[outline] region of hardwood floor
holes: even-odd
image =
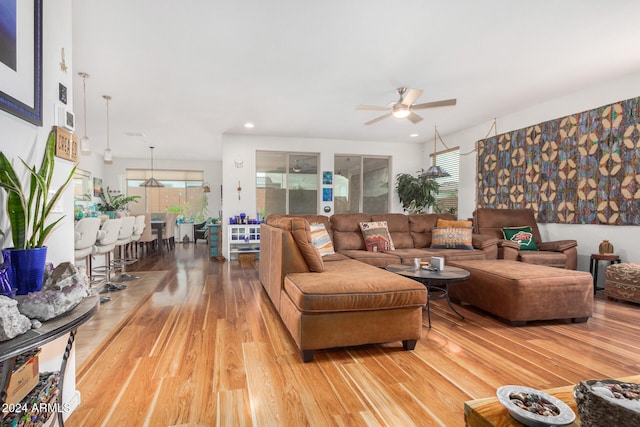
[[[127,271],[168,271],[163,281],[107,342],[78,369],[77,385],[82,397],[81,405],[69,418],[66,426],[304,426],[463,426],[463,401],[492,396],[500,385],[519,384],[543,389],[577,383],[585,379],[629,376],[640,372],[640,305],[607,301],[599,294],[593,316],[587,323],[541,322],[523,327],[510,327],[466,305],[459,309],[466,319],[461,321],[442,300],[432,301],[432,329],[427,329],[425,316],[423,334],[414,351],[403,351],[401,342],[317,351],[313,363],[304,364],[258,280],[257,268],[232,262],[209,261],[205,244],[178,246],[161,257],[144,257]]]

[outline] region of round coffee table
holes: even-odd
[[[448,290],[449,284],[456,282],[463,281],[469,278],[470,273],[462,268],[447,266],[441,271],[434,271],[421,268],[417,268],[412,264],[393,264],[385,267],[386,270],[411,278],[425,285],[428,291],[427,305],[428,323],[429,328],[431,328],[430,313],[430,299],[436,299],[445,298],[452,311],[462,319],[465,318],[452,305],[449,297]]]

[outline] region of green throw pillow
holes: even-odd
[[[520,250],[532,250],[537,251],[538,249],[535,242],[531,227],[527,226],[521,227],[511,227],[502,229],[503,233],[505,239],[518,243],[520,247]]]

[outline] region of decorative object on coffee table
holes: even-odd
[[[529,387],[513,385],[499,387],[496,394],[499,401],[509,412],[512,417],[527,426],[534,427],[561,426],[572,424],[576,417],[575,414],[571,408],[559,399],[541,391]]]
[[[635,427],[640,425],[640,384],[620,381],[611,379],[603,379],[601,380],[591,380],[579,383],[574,390],[574,397],[577,404],[581,427],[613,426],[620,427]]]

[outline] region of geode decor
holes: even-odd
[[[598,427],[602,426],[611,427],[635,427],[640,426],[640,384],[622,382],[611,379],[604,379],[600,380],[591,380],[579,383],[574,389],[574,397],[577,404],[581,427]]]
[[[31,323],[29,319],[18,311],[17,306],[17,302],[13,299],[0,295],[0,341],[6,341],[24,333],[31,328]]]

